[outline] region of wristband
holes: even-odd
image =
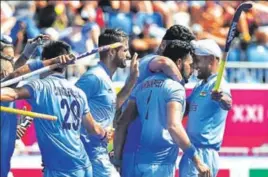
[[[192,159],[196,153],[196,150],[195,146],[191,144],[189,147],[184,150],[184,154],[189,158]]]
[[[43,67],[44,67],[44,66],[43,62],[39,60],[35,60],[35,61],[29,63],[28,66],[32,72],[33,71],[34,71]]]
[[[99,140],[103,141],[107,136],[107,131],[105,131],[105,135]]]

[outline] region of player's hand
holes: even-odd
[[[28,40],[26,45],[24,49],[22,54],[27,58],[31,58],[30,57],[34,52],[38,46],[42,45],[51,38],[50,37],[49,35],[41,35],[43,34],[40,35],[33,39],[30,39]]]
[[[69,55],[62,55],[58,57],[57,58],[57,63],[59,63],[62,65],[60,66],[65,66],[66,64],[70,64],[75,62],[76,58],[75,55],[71,54],[67,54]]]
[[[7,75],[8,77],[8,73],[9,74],[7,70],[1,70],[0,75],[0,77],[1,79],[6,77]]]
[[[211,177],[211,173],[210,170],[205,164],[201,163],[196,166],[199,172],[199,175],[197,176],[202,177]]]
[[[17,126],[16,139],[21,139],[24,135],[27,129],[26,128],[21,126],[22,125],[19,125]]]
[[[32,39],[30,39],[26,42],[33,45],[42,45],[49,40],[50,40],[50,36],[48,35],[41,35],[43,34],[39,35],[36,37]]]
[[[216,101],[221,101],[223,97],[223,92],[221,91],[212,91],[211,94],[211,98]]]
[[[17,139],[21,139],[24,135],[28,127],[30,127],[31,124],[33,120],[33,118],[27,116],[21,115],[20,118],[20,123],[17,127],[16,137]],[[23,110],[26,110],[26,106],[25,107],[24,105]]]
[[[192,160],[193,160],[194,163],[199,173],[198,177],[199,176],[200,177],[211,177],[211,173],[209,168],[203,163],[197,155],[195,155]]]
[[[130,81],[136,82],[136,81],[139,76],[139,62],[137,56],[138,58],[138,54],[136,53],[134,53],[134,54],[131,61],[130,70]]]

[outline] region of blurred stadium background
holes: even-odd
[[[6,34],[12,36],[16,55],[21,53],[27,40],[36,36],[41,33],[51,35],[53,40],[63,40],[71,45],[74,53],[79,54],[87,51],[97,46],[98,35],[105,28],[122,28],[130,37],[130,53],[138,52],[139,58],[156,50],[166,29],[174,24],[182,24],[192,29],[198,39],[209,38],[215,39],[220,46],[224,48],[225,40],[233,14],[240,1],[131,1],[112,1],[108,0],[90,1],[49,1],[30,1],[26,2],[12,1],[1,1],[1,34]],[[233,97],[233,107],[228,116],[223,145],[220,152],[221,157],[219,177],[268,177],[268,12],[268,3],[264,1],[256,1],[266,12],[250,10],[241,16],[235,40],[229,53],[226,76],[230,83]],[[15,152],[12,159],[12,176],[19,177],[37,177],[42,175],[41,168],[41,160],[34,129],[34,124],[27,131],[23,139],[17,141]],[[87,58],[68,68],[66,76],[70,81],[74,81],[89,67],[95,64],[98,60],[98,54]],[[119,89],[124,83],[128,75],[128,68],[118,70],[113,79],[116,88]],[[24,101],[17,101],[17,108],[26,106],[29,111],[31,107]],[[194,75],[187,87],[188,94],[196,81]],[[34,59],[39,59],[41,49],[35,53]]]

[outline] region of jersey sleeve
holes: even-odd
[[[27,99],[27,101],[31,104],[37,104],[41,103],[42,99],[43,99],[42,96],[43,95],[47,92],[46,88],[41,80],[36,80],[31,82],[30,82],[24,85],[23,88],[26,88],[30,94],[30,98]]]
[[[153,74],[154,73],[150,70],[149,66],[151,62],[155,59],[155,56],[153,55],[149,55],[151,56],[146,56],[146,58],[142,59],[141,60],[139,66],[140,75],[138,79],[139,82],[143,81],[145,79]]]
[[[178,82],[169,80],[166,84],[164,91],[165,102],[167,103],[173,101],[175,101],[181,103],[183,106],[185,102],[185,90]]]
[[[100,89],[101,85],[101,81],[100,80],[97,76],[93,74],[89,74],[89,75],[82,76],[76,83],[75,85],[82,90],[83,90],[86,95],[87,98],[89,98],[95,95],[96,95],[96,94]]]
[[[90,112],[90,107],[89,109],[87,98],[84,92],[81,90],[81,93],[80,93],[84,107],[82,111],[83,111],[83,116]]]

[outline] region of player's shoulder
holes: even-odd
[[[159,55],[153,54],[149,54],[144,56],[140,59],[140,65],[141,65],[150,61]]]
[[[168,87],[175,87],[181,89],[185,90],[183,89],[185,89],[184,86],[185,85],[181,85],[183,84],[179,82],[174,80],[171,78],[165,75],[165,85]]]
[[[80,82],[91,84],[91,82],[98,82],[102,80],[101,76],[103,75],[100,70],[100,69],[94,66],[94,67],[90,69],[80,77],[80,79],[76,82],[78,83],[82,83]]]
[[[161,80],[163,83],[163,87],[166,88],[173,88],[185,90],[184,86],[179,82],[178,82],[167,76],[163,73],[159,72],[161,73],[156,73],[144,80]]]

